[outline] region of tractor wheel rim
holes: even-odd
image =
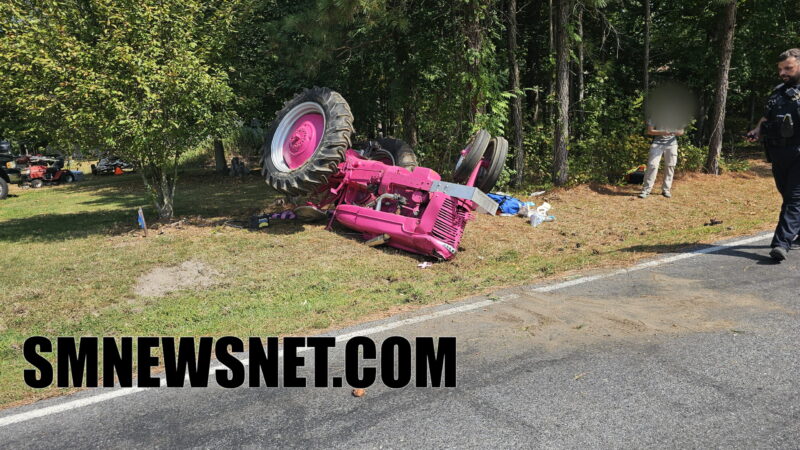
[[[323,138],[325,127],[325,115],[321,106],[314,102],[305,102],[292,109],[280,122],[273,137],[271,144],[271,159],[274,167],[283,172],[289,172],[300,167],[313,156]]]

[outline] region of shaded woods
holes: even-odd
[[[116,7],[97,0],[44,1],[34,10],[24,0],[3,0],[0,21],[0,106],[9,113],[0,117],[0,136],[19,142],[42,142],[66,148],[98,148],[135,153],[152,161],[154,192],[175,190],[171,174],[179,154],[202,144],[220,155],[248,130],[264,128],[284,102],[305,87],[326,86],[339,91],[350,104],[356,119],[357,139],[392,135],[414,145],[421,163],[448,174],[467,137],[479,127],[510,138],[510,158],[499,184],[520,186],[577,183],[593,180],[616,182],[627,169],[644,162],[648,141],[643,137],[645,92],[665,82],[683,83],[696,96],[697,114],[681,143],[683,168],[718,173],[737,138],[757,120],[767,94],[776,83],[775,56],[799,42],[800,13],[795,0],[548,0],[467,0],[456,2],[437,0],[286,0],[207,2],[148,1]]]

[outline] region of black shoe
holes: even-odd
[[[770,251],[769,256],[775,260],[779,262],[785,260],[788,254],[786,249],[782,247],[778,246],[779,247],[775,247]]]

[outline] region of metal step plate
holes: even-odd
[[[490,214],[495,215],[499,205],[478,188],[464,185],[440,181],[433,181],[429,190],[432,192],[441,192],[453,197],[473,201],[477,206],[478,211]]]

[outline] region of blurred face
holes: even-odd
[[[790,57],[785,60],[778,63],[779,76],[785,84],[800,84],[800,62],[794,57]]]

